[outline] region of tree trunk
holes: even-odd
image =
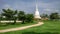
[[[23,20],[22,24],[26,24],[24,22],[26,21]]]

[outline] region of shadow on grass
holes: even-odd
[[[21,34],[60,34],[56,32],[53,33],[47,32],[40,33],[32,32],[31,32],[25,32]]]

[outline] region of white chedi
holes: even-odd
[[[34,18],[39,19],[41,19],[38,9],[37,2],[36,3],[36,9],[35,13]]]
[[[35,13],[34,18],[39,19],[41,19],[39,12],[40,11],[35,11]]]

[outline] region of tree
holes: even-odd
[[[17,11],[18,10],[14,11],[9,9],[5,10],[7,9],[2,9],[3,11],[2,15],[7,17],[5,18],[10,20],[13,19],[13,16],[16,15]]]
[[[50,15],[50,19],[59,19],[59,17],[58,13],[53,13]]]
[[[17,15],[17,10],[14,11],[10,9],[2,9],[3,11],[2,15],[6,17],[6,20],[14,20],[14,23],[16,19],[15,18],[16,13]]]
[[[47,18],[50,17],[46,14],[42,14],[41,17],[43,18]]]
[[[13,16],[14,20],[14,23],[12,24],[15,24],[17,19],[17,15],[16,17],[17,13],[17,10],[15,10],[15,12]]]
[[[24,22],[21,23],[24,24],[26,17],[25,16],[25,12],[23,11],[19,11],[18,15],[18,19]]]
[[[34,17],[33,14],[26,14],[26,21],[28,22],[32,22]]]
[[[1,22],[1,13],[0,15],[0,24]]]

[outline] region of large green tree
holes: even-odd
[[[14,11],[10,9],[2,9],[3,11],[2,15],[6,17],[6,19],[10,20],[11,18],[11,20],[15,18],[13,18],[14,16],[15,14],[16,16],[17,10]]]
[[[59,19],[59,17],[58,13],[51,13],[50,18],[51,19]]]
[[[3,11],[2,16],[3,16],[7,17],[4,19],[9,20],[14,20],[14,24],[13,22],[14,25],[16,23],[16,19],[15,15],[17,14],[17,10],[13,11],[15,10],[7,9],[2,9]]]
[[[25,16],[25,12],[23,11],[19,11],[18,15],[18,19],[24,22],[21,23],[24,24],[26,17]]]
[[[26,14],[26,21],[28,22],[32,22],[34,17],[34,15],[32,14]]]
[[[21,23],[24,24],[26,22],[32,22],[34,17],[33,14],[25,14],[25,12],[23,11],[19,11],[18,15],[18,19],[24,22]]]

